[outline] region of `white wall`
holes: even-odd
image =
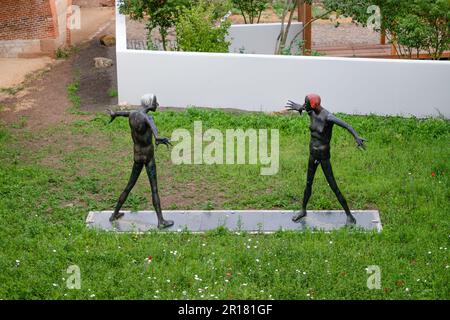
[[[235,108],[254,111],[270,111],[281,110],[288,98],[302,102],[306,93],[315,92],[321,95],[324,107],[333,112],[341,112],[357,114],[370,114],[416,116],[421,117],[438,114],[437,110],[448,118],[450,117],[450,62],[418,61],[352,58],[314,57],[199,53],[126,50],[125,18],[119,15],[117,19],[117,61],[119,101],[131,104],[139,104],[141,95],[151,92],[156,94],[161,105],[166,106],[185,107],[191,105],[203,107]]]
[[[281,27],[281,23],[269,23],[265,24],[246,24],[232,25],[229,29],[229,33],[227,40],[232,42],[229,48],[229,52],[234,53],[241,53],[258,54],[274,54],[277,40]],[[286,44],[289,45],[294,36],[302,30],[302,23],[298,22],[295,22],[291,24]],[[292,53],[296,53],[300,50],[293,45]],[[297,39],[302,39],[301,33]]]

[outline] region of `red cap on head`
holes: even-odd
[[[321,104],[321,99],[319,95],[315,94],[309,94],[308,93],[307,98],[309,101],[311,108],[313,108],[313,109],[320,106]]]

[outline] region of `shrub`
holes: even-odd
[[[177,18],[183,8],[190,6],[191,1],[187,0],[121,0],[119,8],[120,13],[129,15],[131,19],[137,20],[141,20],[145,17],[148,17],[148,21],[146,25],[147,35],[150,40],[152,30],[158,27],[162,38],[163,49],[167,51],[167,39],[169,28],[173,27],[176,24]]]
[[[228,33],[228,30],[231,25],[229,21],[223,20],[217,22],[214,6],[208,5],[202,2],[200,4],[184,10],[178,19],[176,26],[178,49],[183,51],[206,52],[228,52],[230,42],[225,39]]]

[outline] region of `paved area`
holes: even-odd
[[[72,40],[73,45],[78,45],[84,41],[89,40],[103,32],[106,33],[105,27],[108,23],[113,21],[115,17],[115,8],[105,7],[101,7],[99,8],[81,8],[81,29],[77,30],[72,30],[71,34]]]
[[[0,58],[0,88],[9,88],[18,85],[24,81],[29,74],[44,68],[53,62],[53,59],[46,57],[41,57],[37,58],[32,58],[28,59],[20,58]]]
[[[164,217],[175,222],[173,226],[164,230],[168,232],[178,232],[185,230],[199,233],[215,229],[222,226],[232,231],[242,231],[271,233],[281,230],[301,231],[307,229],[316,229],[329,231],[345,227],[346,216],[344,211],[309,211],[308,216],[296,224],[291,220],[295,212],[284,210],[213,210],[209,211],[201,210],[176,210],[163,212]],[[152,211],[131,212],[127,211],[123,217],[112,223],[108,220],[113,211],[102,211],[98,212],[90,212],[87,217],[86,222],[89,227],[107,231],[126,232],[144,232],[157,228],[156,214]],[[361,211],[352,211],[357,221],[357,228],[381,232],[382,228],[379,212],[375,210]]]

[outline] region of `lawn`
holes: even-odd
[[[450,126],[448,120],[436,119],[417,120],[391,117],[339,115],[367,139],[367,151],[358,150],[351,136],[341,128],[335,128],[332,143],[332,160],[336,178],[352,209],[380,209],[384,230],[381,234],[348,229],[331,232],[278,232],[273,235],[234,233],[221,229],[202,235],[185,232],[173,233],[119,234],[88,230],[84,223],[88,210],[111,210],[129,177],[132,163],[132,144],[127,121],[121,118],[108,125],[108,116],[101,114],[91,115],[79,114],[75,122],[40,130],[28,129],[25,118],[20,125],[0,125],[0,290],[0,299],[311,299],[450,299],[450,293],[450,225],[449,212]],[[211,128],[272,128],[280,130],[280,172],[273,176],[260,176],[258,165],[172,165],[169,151],[162,145],[157,150],[159,186],[163,209],[299,209],[305,183],[309,137],[307,117],[209,111],[191,108],[184,112],[167,111],[156,113],[155,118],[161,135],[170,137],[175,128],[192,129],[194,120],[202,120],[204,129]],[[316,209],[341,209],[319,168],[309,207]],[[148,179],[143,174],[124,207],[134,209],[151,209]],[[381,268],[381,290],[368,290],[366,268],[375,264]],[[66,288],[67,268],[75,264],[81,269],[81,290]]]

